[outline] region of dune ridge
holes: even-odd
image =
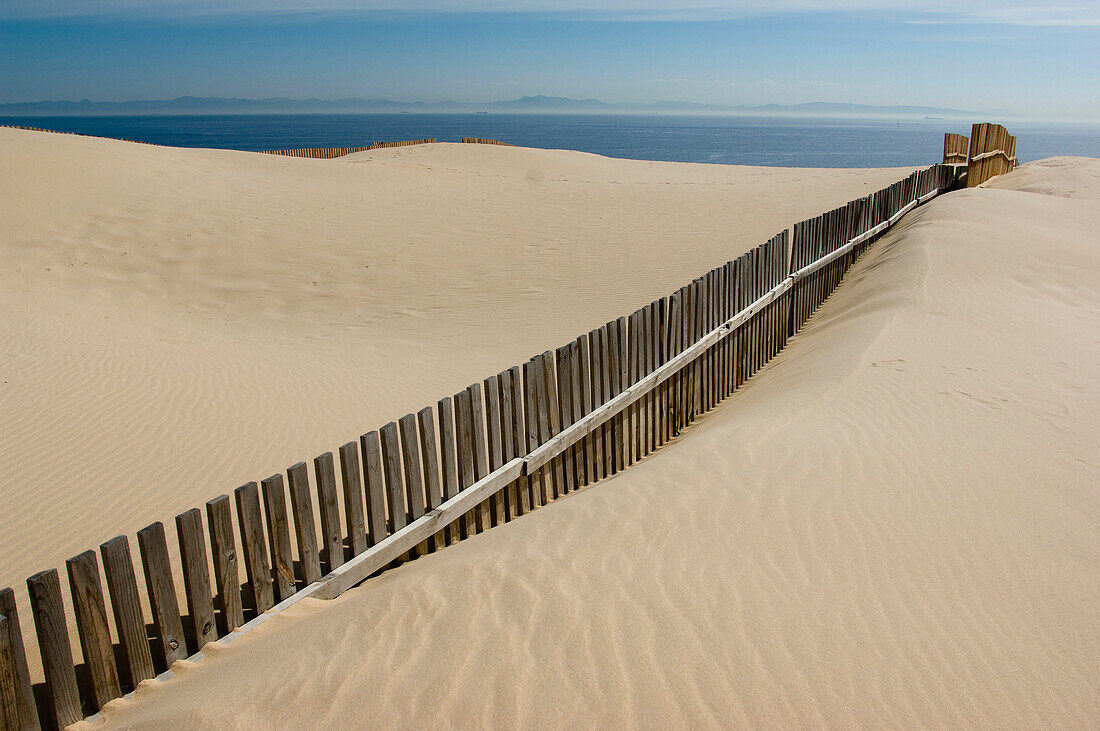
[[[1100,655],[1100,522],[1099,467],[1091,456],[1097,437],[1100,291],[1094,281],[1100,258],[1091,232],[1100,195],[1100,160],[1057,158],[1030,164],[981,188],[955,192],[915,211],[865,255],[801,333],[730,402],[704,418],[683,438],[631,470],[466,542],[384,574],[330,603],[307,600],[199,664],[181,663],[168,683],[145,683],[133,700],[114,700],[103,712],[103,726],[125,728],[172,723],[198,727],[311,726],[732,726],[1091,726],[1100,711],[1095,691]]]
[[[10,549],[0,557],[0,584],[21,590],[25,577],[120,533],[129,533],[322,452],[632,309],[804,217],[904,176],[908,170],[788,170],[614,160],[579,153],[481,145],[443,144],[376,150],[325,162],[220,150],[187,150],[0,128],[0,162],[9,173],[0,182],[4,226],[0,337],[4,423],[0,436],[6,469],[0,491],[10,508],[0,519]]]

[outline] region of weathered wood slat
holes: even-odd
[[[569,426],[572,422],[572,369],[569,346],[558,347],[553,353],[555,362],[556,384],[555,382],[558,426],[562,428]],[[563,474],[562,495],[576,489],[576,480],[574,458],[575,447],[569,446],[562,455],[562,468]]]
[[[466,390],[455,394],[454,399],[455,410],[456,448],[458,483],[460,493],[475,483],[474,431],[470,391]],[[463,520],[460,526],[462,539],[476,534],[477,530],[476,511],[472,511]]]
[[[201,512],[194,508],[179,515],[175,518],[178,543],[180,550],[186,598],[188,609],[188,629],[192,641],[191,650],[198,651],[208,642],[217,638],[215,620]]]
[[[303,585],[308,585],[321,579],[321,572],[316,529],[307,467],[304,462],[298,462],[287,469],[288,483],[298,551],[300,572]]]
[[[371,431],[360,436],[360,447],[362,454],[365,478],[367,520],[369,533],[368,544],[373,545],[384,539],[389,534],[385,476],[382,455],[380,437],[378,431]]]
[[[600,340],[600,330],[597,328],[589,332],[585,340],[587,347],[587,353],[582,357],[584,370],[585,388],[588,393],[586,415],[594,408],[602,404],[603,397],[602,384],[602,364]],[[604,454],[603,431],[602,427],[591,435],[589,448],[591,463],[589,478],[593,482],[604,478]]]
[[[54,568],[34,575],[26,580],[45,678],[46,691],[54,721],[60,729],[83,719],[83,712],[74,667],[73,657],[67,629],[58,573]]]
[[[420,410],[417,415],[417,424],[421,448],[422,466],[427,510],[435,510],[443,501],[443,494],[440,470],[440,459],[437,433],[433,409],[429,406]],[[433,551],[442,548],[444,535],[440,533],[429,541],[428,549]]]
[[[471,401],[471,413],[473,422],[473,447],[475,474],[475,481],[483,479],[489,472],[486,439],[485,406],[480,382],[471,385],[467,388]],[[480,532],[487,530],[492,526],[490,504],[488,500],[476,509],[478,530]]]
[[[276,474],[262,480],[262,487],[268,539],[274,582],[276,601],[282,601],[295,593],[295,582],[289,524],[286,506],[285,490],[282,475]],[[354,465],[358,466],[357,455]]]
[[[525,426],[527,441],[525,454],[537,449],[542,443],[541,435],[543,430],[541,423],[545,418],[542,414],[540,392],[541,366],[534,359],[522,364],[525,412]],[[549,489],[548,480],[548,471],[543,469],[529,473],[531,486],[531,509],[538,508],[547,502],[546,496]]]
[[[28,683],[25,688],[18,670],[19,661],[25,662],[20,632],[16,621],[0,612],[0,729],[15,731],[31,730],[39,728],[38,717],[34,711],[33,694],[28,704],[25,694],[32,692]]]
[[[459,470],[457,461],[455,412],[451,397],[446,397],[438,401],[437,405],[440,422],[440,444],[441,472],[444,501],[457,497],[459,489]],[[461,532],[458,526],[447,525],[444,531],[445,536],[448,543],[454,543],[459,539]]]
[[[497,470],[504,462],[503,456],[502,429],[502,417],[501,413],[499,376],[493,375],[483,380],[483,390],[485,398],[486,428],[488,467],[488,471]],[[502,492],[495,495],[490,502],[492,526],[503,524],[506,520],[506,511],[504,503],[505,494]]]
[[[391,534],[405,527],[408,522],[408,515],[405,503],[403,478],[401,468],[400,436],[396,422],[389,422],[380,429],[383,469],[386,481],[386,493],[388,504],[388,527]]]
[[[497,375],[497,384],[500,409],[500,426],[501,464],[508,462],[515,457],[515,435],[512,381],[512,370],[505,370]],[[505,490],[503,504],[505,522],[517,518],[519,514],[518,482]]]
[[[590,411],[590,383],[588,342],[587,333],[577,338],[571,345],[572,357],[573,419],[578,420]],[[577,468],[579,485],[584,486],[595,480],[592,474],[592,459],[593,455],[592,434],[577,444]]]
[[[231,514],[230,501],[227,495],[221,495],[206,503],[206,509],[218,602],[221,612],[221,625],[218,633],[223,636],[244,624],[244,618],[240,582],[238,554],[236,549]]]
[[[273,597],[274,593],[268,554],[263,529],[260,511],[258,488],[256,482],[249,482],[234,491],[247,579],[252,606],[257,614],[265,612],[274,605]]]
[[[0,614],[6,618],[5,626],[0,628],[0,640],[5,646],[0,652],[7,655],[7,667],[2,671],[6,674],[0,681],[4,689],[5,720],[9,729],[20,731],[39,728],[39,719],[29,672],[22,633],[14,592],[11,588],[0,589]]]
[[[336,488],[334,462],[332,452],[326,452],[313,459],[318,498],[322,540],[324,550],[324,558],[330,571],[343,564],[345,560],[342,534],[340,524],[339,506]]]
[[[547,442],[554,433],[551,418],[552,401],[550,396],[555,390],[556,379],[553,374],[553,369],[549,365],[549,357],[545,354],[539,354],[532,359],[537,389],[537,400],[539,444]],[[542,504],[547,504],[555,499],[561,492],[561,460],[550,461],[543,473],[543,487]]]
[[[522,370],[520,366],[513,366],[510,370],[511,401],[512,405],[512,429],[513,457],[519,457],[527,454],[527,430],[524,409],[525,400]],[[531,495],[531,477],[524,476],[517,480],[515,490],[517,497],[518,512],[514,515],[524,514],[532,510]]]
[[[349,548],[352,556],[360,554],[367,546],[364,512],[364,495],[356,442],[349,442],[339,447],[341,481],[343,492],[345,527]]]
[[[417,431],[416,418],[415,414],[407,414],[399,419],[399,429],[404,477],[404,493],[408,522],[413,522],[424,515],[426,500],[424,493],[421,459]],[[413,550],[411,558],[428,553],[426,541]]]
[[[155,657],[162,662],[164,670],[177,660],[186,659],[187,651],[163,524],[156,522],[139,531],[137,535],[154,626],[159,642],[159,654]]]
[[[111,700],[120,696],[121,692],[107,617],[107,612],[102,591],[96,554],[89,550],[67,560],[66,567],[84,664],[91,679],[92,699],[97,710]]]

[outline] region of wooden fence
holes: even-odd
[[[508,143],[497,140],[487,138],[461,137],[461,143],[487,144],[491,145],[510,146],[515,146],[510,143]]]
[[[1009,172],[1018,165],[1015,154],[1016,140],[1003,126],[998,124],[982,123],[973,125],[970,140],[967,180],[968,187],[974,187],[997,175]]]
[[[227,643],[305,597],[330,599],[378,572],[490,529],[625,469],[674,438],[693,421],[728,397],[780,350],[838,284],[855,259],[908,210],[957,184],[957,167],[933,165],[872,194],[803,222],[650,304],[488,378],[318,456],[258,482],[250,482],[175,517],[175,549],[159,521],[136,532],[143,587],[139,584],[129,537],[119,536],[67,560],[65,566],[81,661],[75,659],[58,569],[42,571],[28,578],[29,612],[42,662],[43,678],[30,677],[19,611],[13,589],[0,590],[0,694],[4,729],[64,726],[76,722],[185,657],[197,661],[206,642]],[[40,682],[37,700],[31,683]]]
[[[943,164],[966,164],[968,159],[968,138],[964,135],[952,133],[946,133],[944,141]]]
[[[998,175],[1009,172],[1018,166],[1016,155],[1016,137],[1010,135],[1004,127],[998,124],[982,123],[972,125],[972,132],[969,139],[963,135],[949,133],[945,134],[943,164],[966,165],[966,187],[975,187]]]
[[[416,140],[376,142],[366,146],[352,147],[322,148],[305,148],[282,150],[262,151],[262,153],[315,159],[331,159],[354,153],[376,149],[391,148],[433,143],[437,142],[436,137]]]

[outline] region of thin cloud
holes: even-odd
[[[1092,2],[1060,7],[1038,7],[1020,0],[976,0],[961,7],[957,0],[717,0],[605,0],[603,5],[585,0],[359,0],[139,0],[0,0],[0,17],[9,19],[93,16],[160,18],[181,18],[201,16],[372,11],[391,11],[421,13],[523,13],[564,14],[587,19],[631,21],[646,20],[708,20],[797,13],[864,12],[895,14],[910,23],[980,23],[1043,26],[1100,25],[1100,3]]]

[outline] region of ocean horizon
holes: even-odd
[[[617,158],[681,162],[790,167],[860,168],[919,165],[940,161],[944,132],[970,133],[969,126],[954,120],[927,119],[825,118],[644,114],[395,114],[350,114],[43,116],[0,117],[0,124],[31,127],[179,147],[231,149],[250,151],[311,147],[358,147],[381,141],[434,138],[442,142],[457,142],[464,136],[491,138],[526,147],[576,150]],[[1064,123],[1013,123],[1013,130],[1019,138],[1017,155],[1021,163],[1057,155],[1100,157],[1100,126]]]

